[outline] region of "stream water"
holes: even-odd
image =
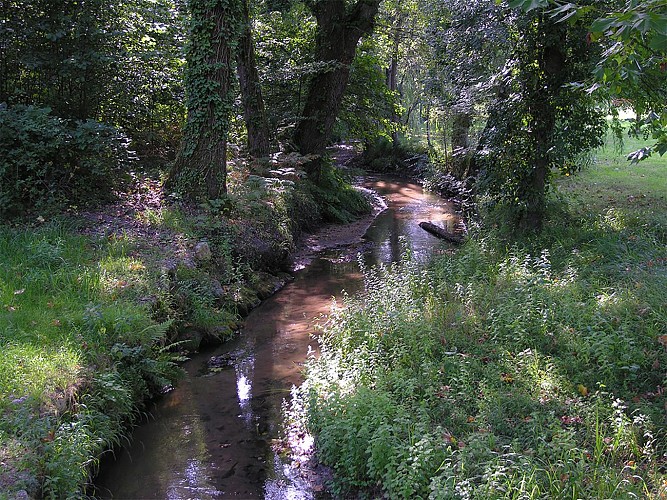
[[[271,445],[280,435],[282,428],[281,405],[293,385],[301,381],[301,368],[310,346],[317,348],[313,336],[315,320],[330,309],[332,297],[340,297],[343,290],[351,294],[364,286],[357,262],[357,253],[362,252],[366,264],[397,261],[406,244],[417,258],[425,257],[444,244],[418,227],[420,221],[429,220],[453,230],[456,219],[451,205],[440,198],[423,193],[421,187],[408,181],[384,178],[367,178],[365,186],[379,193],[385,200],[388,208],[377,217],[366,233],[361,244],[325,251],[312,260],[309,265],[295,273],[295,279],[249,314],[238,337],[215,350],[194,355],[184,366],[187,375],[174,390],[164,396],[150,408],[151,418],[135,430],[130,445],[116,452],[116,460],[103,464],[95,484],[95,496],[102,498],[140,499],[146,498],[193,499],[226,498],[308,499],[318,495],[311,485],[301,479]]]

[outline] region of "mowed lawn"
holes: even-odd
[[[662,223],[667,223],[667,155],[661,157],[655,153],[648,159],[634,164],[627,160],[627,154],[652,144],[651,140],[644,140],[624,135],[622,144],[618,144],[610,133],[607,137],[605,145],[594,153],[593,164],[575,176],[559,180],[557,184],[561,189],[576,196],[585,203],[588,211],[595,213],[603,213],[610,209],[640,212]]]

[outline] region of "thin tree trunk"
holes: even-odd
[[[398,73],[398,64],[401,32],[403,25],[403,16],[398,5],[399,12],[397,15],[398,18],[395,23],[393,34],[393,41],[391,57],[389,69],[387,75],[387,84],[389,89],[393,94],[397,93],[398,87],[397,77]],[[392,107],[391,124],[392,122],[392,130],[391,134],[394,147],[398,147],[399,139],[399,135],[398,128],[400,124],[399,116],[397,115],[395,107]],[[407,119],[409,121],[409,114]]]
[[[459,179],[463,179],[467,176],[468,170],[468,161],[469,157],[468,153],[469,143],[469,130],[472,124],[472,117],[469,112],[455,109],[453,114],[451,139],[453,164],[452,165],[452,175]]]
[[[426,112],[426,122],[427,144],[430,149],[432,146],[431,140],[430,125],[430,101],[427,105]]]
[[[318,0],[311,8],[317,20],[318,29],[316,40],[316,59],[327,64],[326,68],[318,73],[311,81],[301,119],[296,129],[294,139],[300,153],[304,155],[311,154],[321,157],[324,153],[329,142],[332,130],[340,110],[343,95],[349,79],[350,67],[354,58],[358,41],[362,36],[372,33],[376,13],[381,0],[359,0],[350,8],[346,8],[345,0]],[[319,182],[322,161],[316,160],[305,166],[307,172],[314,181]]]
[[[259,75],[256,64],[256,60],[247,0],[243,0],[243,17],[244,29],[239,42],[239,47],[236,58],[237,62],[237,71],[243,103],[244,117],[248,135],[248,148],[250,155],[256,158],[268,157],[270,149],[269,127],[262,94]]]

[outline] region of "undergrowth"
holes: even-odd
[[[0,456],[3,464],[0,493],[11,495],[23,490],[32,496],[41,495],[50,498],[62,498],[73,494],[85,483],[98,455],[107,448],[119,444],[126,425],[138,416],[141,402],[173,381],[178,373],[174,356],[166,351],[165,339],[171,322],[157,323],[145,307],[120,293],[130,280],[145,280],[145,267],[127,255],[123,242],[113,241],[96,248],[88,238],[77,235],[72,227],[59,221],[37,228],[0,227],[0,340],[3,355],[0,359]],[[121,271],[126,280],[117,279]]]
[[[346,300],[345,308],[334,307],[321,333],[321,357],[308,360],[305,383],[299,388],[295,406],[308,409],[302,424],[315,435],[321,461],[335,469],[335,496],[408,498],[660,498],[667,493],[667,439],[665,422],[667,349],[667,256],[662,233],[629,217],[571,215],[568,219],[553,220],[541,236],[513,241],[495,232],[470,241],[456,253],[438,256],[426,267],[419,267],[407,255],[401,264],[365,270],[365,293]]]
[[[231,178],[231,193],[198,207],[155,202],[158,192],[144,193],[150,203],[130,202],[133,218],[93,227],[97,222],[112,219],[107,212],[91,218],[73,216],[16,220],[0,226],[0,368],[0,498],[22,496],[60,498],[82,495],[101,453],[120,445],[126,438],[130,425],[140,417],[144,401],[174,383],[180,372],[177,363],[185,352],[197,350],[203,341],[223,341],[234,335],[240,317],[273,292],[284,277],[271,275],[285,267],[299,232],[314,227],[323,220],[347,221],[368,209],[367,201],[330,167],[324,170],[323,182],[317,186],[302,181],[299,167],[302,157],[275,160],[264,173],[238,167]]]

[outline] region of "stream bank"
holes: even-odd
[[[451,227],[456,221],[450,205],[436,197],[425,195],[417,184],[385,177],[368,179],[366,187],[384,195],[388,209],[349,228],[331,227],[307,239],[299,256],[294,280],[251,312],[242,326],[240,335],[215,350],[196,354],[185,366],[186,378],[150,410],[155,418],[137,428],[130,447],[117,452],[117,461],[102,468],[96,484],[96,494],[102,497],[135,498],[191,497],[202,498],[238,497],[295,498],[314,498],[325,488],[321,472],[308,453],[286,454],[282,416],[282,400],[289,396],[290,388],[301,381],[301,366],[310,350],[318,348],[311,337],[315,320],[330,309],[332,296],[340,301],[363,286],[363,278],[357,262],[360,257],[366,265],[397,260],[406,249],[419,258],[424,258],[442,244],[417,225],[420,220],[434,220]]]

